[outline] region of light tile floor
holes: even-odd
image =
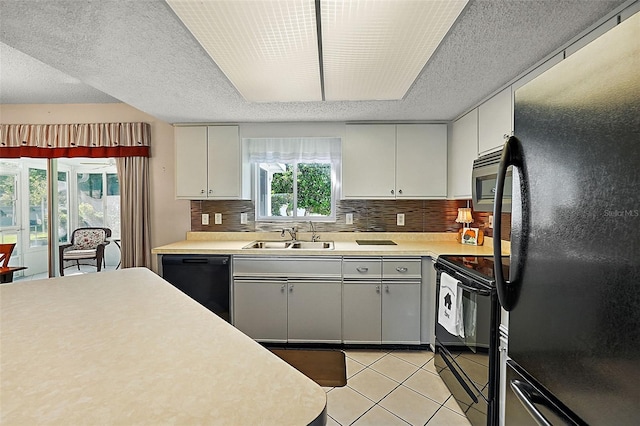
[[[451,395],[446,386],[437,374],[433,361],[433,352],[425,350],[345,350],[348,383],[345,387],[326,388],[328,420],[327,425],[332,426],[338,425],[343,426],[349,425],[362,426],[376,425],[385,426],[403,425],[454,426],[469,426],[470,424]]]

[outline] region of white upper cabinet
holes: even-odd
[[[241,161],[241,153],[238,126],[189,126],[175,128],[176,154],[176,197],[188,199],[242,199]]]
[[[472,192],[472,173],[473,161],[477,158],[478,152],[478,109],[476,108],[454,122],[452,126],[452,132],[448,155],[448,198],[455,199],[461,199],[471,198]]]
[[[207,190],[207,126],[198,126],[196,127],[175,127],[175,143],[176,147],[175,151],[176,165],[176,198],[200,199],[206,198]]]
[[[447,153],[446,142],[446,124],[408,124],[404,125],[384,124],[347,125],[342,151],[342,196],[346,199],[409,199],[442,198],[446,197],[446,157]]]
[[[208,198],[235,199],[241,198],[241,146],[239,136],[239,130],[238,126],[208,126],[208,180]]]
[[[347,125],[345,137],[342,143],[342,190],[343,198],[350,198],[391,199],[395,198],[395,149],[396,125],[374,124],[372,125]]]
[[[478,107],[478,147],[479,155],[495,150],[503,145],[505,141],[505,137],[511,135],[513,130],[513,98],[511,85]]]
[[[397,126],[396,153],[396,178],[397,198],[411,198],[415,199],[434,198],[442,199],[447,197],[447,128],[445,124],[407,124]]]

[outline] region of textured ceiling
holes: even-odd
[[[36,1],[0,0],[0,103],[89,103],[124,102],[159,119],[172,123],[185,122],[211,122],[424,120],[447,121],[455,118],[616,9],[625,0],[472,0],[402,101],[251,103],[244,100],[164,2],[160,0],[50,0]]]

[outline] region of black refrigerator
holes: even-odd
[[[496,190],[494,216],[494,251],[500,246],[500,212],[506,166],[513,165],[513,191],[510,277],[503,277],[499,267],[495,271],[500,303],[509,313],[505,425],[551,424],[640,425],[640,13],[636,13],[515,92],[514,134],[504,146]]]

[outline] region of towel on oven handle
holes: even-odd
[[[440,278],[440,287],[438,309],[438,323],[442,325],[450,334],[464,338],[464,329],[462,299],[462,289],[458,288],[459,281],[455,279],[443,271]]]

